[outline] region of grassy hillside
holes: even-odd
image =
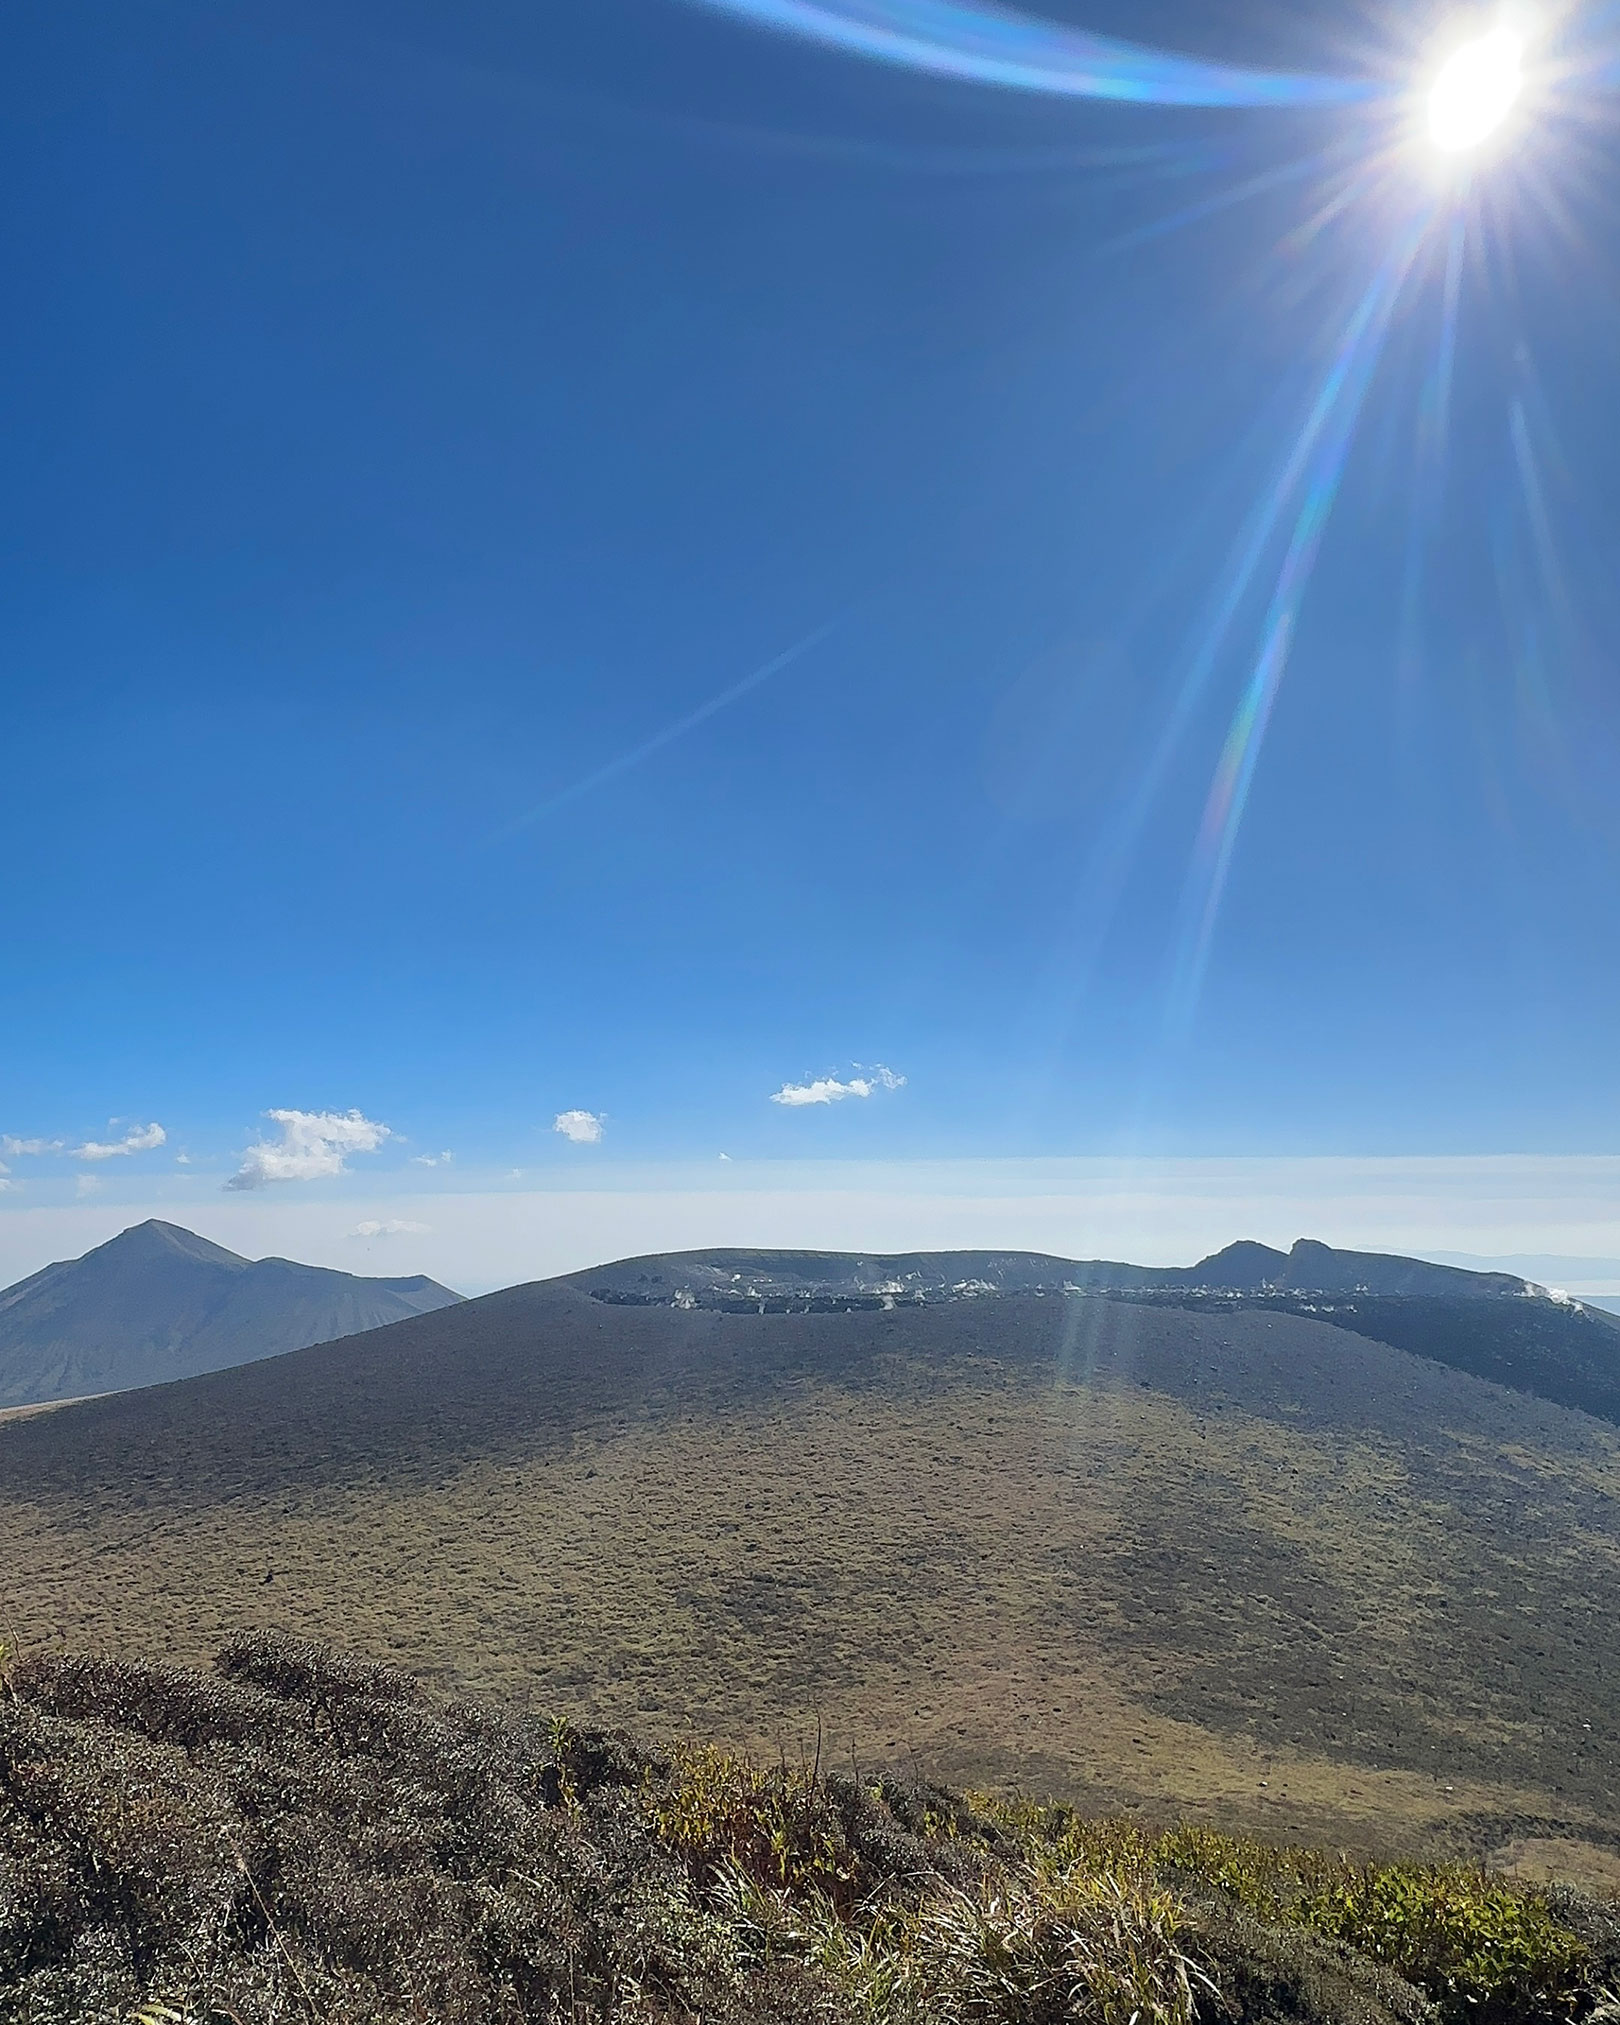
[[[1620,1879],[1620,1435],[1603,1423],[1504,1391],[1308,1317],[1014,1297],[887,1313],[747,1315],[609,1306],[566,1282],[498,1294],[324,1349],[0,1426],[0,1562],[9,1612],[33,1641],[200,1660],[231,1632],[267,1617],[403,1666],[432,1683],[672,1737],[688,1729],[791,1758],[821,1724],[828,1752],[1162,1817],[1200,1815],[1315,1841],[1480,1854]]]
[[[232,1642],[208,1673],[90,1658],[0,1661],[0,2020],[22,2025],[272,2025],[292,2019],[331,2025],[584,2025],[1172,2025],[1547,2025],[1601,2014],[1620,1971],[1620,1920],[1613,1905],[1456,1866],[1370,1865],[1186,1827],[1157,1834],[1056,1809],[966,1799],[918,1780],[781,1760],[766,1768],[700,1742],[661,1752],[568,1725],[427,1699],[406,1677],[270,1632]]]

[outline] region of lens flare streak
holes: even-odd
[[[1248,520],[1224,572],[1221,592],[1204,627],[1150,760],[1115,829],[1090,866],[1088,883],[1116,892],[1123,883],[1128,860],[1146,824],[1173,759],[1191,725],[1241,611],[1287,511],[1339,407],[1350,365],[1385,299],[1383,269],[1354,311],[1343,343],[1321,385],[1275,479]],[[1394,299],[1381,311],[1386,323]]]
[[[1301,502],[1262,628],[1260,649],[1227,736],[1211,786],[1183,899],[1182,923],[1168,1004],[1171,1029],[1185,1030],[1196,1007],[1237,840],[1269,722],[1294,641],[1300,609],[1340,485],[1361,409],[1381,355],[1396,305],[1429,225],[1428,215],[1420,218],[1380,269],[1360,303],[1316,402],[1305,436],[1314,440]]]
[[[694,0],[697,4],[831,47],[927,73],[1051,95],[1180,107],[1328,107],[1364,103],[1385,95],[1385,86],[1368,80],[1231,67],[1101,36],[986,4],[954,4],[951,0],[720,0]]]

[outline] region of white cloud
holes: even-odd
[[[906,1078],[879,1064],[860,1073],[860,1065],[855,1065],[857,1072],[844,1081],[831,1074],[802,1084],[787,1083],[770,1097],[773,1103],[793,1108],[836,1103],[848,1098],[868,1099],[879,1091],[892,1091],[905,1086]]]
[[[581,1108],[561,1112],[555,1117],[553,1129],[574,1144],[591,1145],[600,1143],[604,1137],[605,1114],[597,1114]]]
[[[190,1155],[185,1152],[180,1152],[176,1157],[176,1164],[180,1166],[187,1166],[191,1164]]]
[[[313,1180],[342,1175],[348,1154],[373,1152],[392,1135],[388,1126],[366,1119],[357,1108],[345,1113],[273,1109],[263,1114],[280,1129],[280,1139],[261,1139],[245,1149],[241,1168],[224,1183],[228,1190],[253,1190],[280,1182]]]
[[[81,1200],[100,1192],[105,1184],[97,1175],[81,1173],[75,1176],[76,1194]]]
[[[432,1168],[453,1163],[453,1152],[446,1150],[436,1155],[427,1154],[412,1156],[412,1163]]]
[[[416,1221],[392,1219],[365,1219],[355,1226],[350,1235],[356,1238],[369,1239],[399,1234],[428,1234],[433,1229],[430,1225]]]
[[[0,1135],[0,1151],[10,1158],[46,1155],[61,1151],[64,1143],[60,1140],[46,1140],[39,1138],[24,1139],[10,1135]]]
[[[144,1127],[134,1126],[117,1141],[105,1142],[88,1141],[72,1149],[75,1158],[96,1162],[156,1149],[166,1143],[167,1133],[160,1124],[154,1122]]]

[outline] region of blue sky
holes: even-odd
[[[1615,1149],[1620,728],[1612,558],[1620,517],[1610,129],[1604,111],[1544,120],[1482,174],[1469,214],[1443,460],[1433,453],[1447,227],[1437,227],[1393,314],[1304,599],[1200,970],[1199,824],[1260,641],[1277,543],[1184,717],[1174,715],[1234,558],[1431,163],[1386,147],[1361,111],[1205,112],[1059,101],[913,74],[756,30],[680,0],[476,5],[60,3],[12,23],[0,137],[0,245],[14,310],[0,334],[0,657],[7,699],[0,1089],[5,1218],[184,1191],[334,1202],[463,1185],[598,1186],[608,1164],[985,1161],[1115,1157],[1594,1156]],[[1403,75],[1418,61],[1411,19],[1070,0],[1064,20],[1228,62]],[[1340,212],[1306,235],[1323,169],[1379,155]]]

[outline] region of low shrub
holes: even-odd
[[[1477,2021],[1490,2025],[1585,2017],[1616,1965],[1580,1933],[1576,1904],[1464,1869],[1368,1866],[1189,1829],[1156,1836],[1137,1826],[750,1761],[700,1744],[660,1757],[620,1737],[430,1699],[404,1676],[270,1633],[228,1646],[211,1673],[61,1657],[10,1662],[0,1679],[0,2025],[588,2025],[1210,2025],[1223,2020]]]
[[[1496,2025],[1528,2017],[1555,2019],[1575,2016],[1589,2003],[1593,1966],[1586,1947],[1557,1920],[1545,1898],[1474,1870],[1457,1867],[1368,1866],[1302,1895],[1297,1914],[1305,1924],[1389,1965],[1435,1998],[1445,2019]]]

